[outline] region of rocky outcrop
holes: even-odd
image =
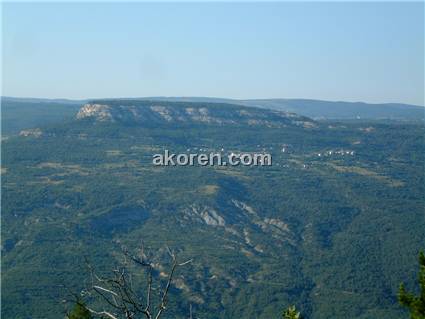
[[[111,109],[108,105],[96,104],[85,104],[79,111],[76,116],[77,119],[90,118],[95,118],[96,120],[103,121],[113,120],[113,118],[111,113]]]
[[[186,209],[186,214],[193,217],[197,217],[197,218],[202,220],[205,224],[212,226],[220,226],[224,227],[226,223],[222,216],[220,216],[218,212],[214,209],[210,207],[205,207],[201,208],[197,207],[193,204],[187,211]]]
[[[42,132],[39,128],[34,128],[36,129],[29,129],[20,131],[19,136],[28,137],[33,137],[37,138],[41,137],[43,133]]]

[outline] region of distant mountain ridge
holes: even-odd
[[[144,98],[119,98],[120,101],[142,101],[183,102],[221,103],[261,108],[295,113],[301,116],[305,116],[317,120],[333,119],[340,120],[353,120],[357,119],[374,120],[382,120],[425,121],[425,108],[421,106],[394,103],[372,104],[360,102],[338,102],[302,99],[263,99],[241,100],[221,98],[199,97],[146,97]],[[15,134],[21,130],[59,121],[65,118],[73,117],[83,105],[99,99],[87,100],[51,99],[29,98],[1,97],[2,117],[2,134]],[[100,99],[108,103],[118,99]]]
[[[406,120],[423,120],[425,116],[425,108],[421,106],[397,103],[393,103],[373,104],[361,102],[327,101],[304,99],[272,99],[270,100],[250,100],[244,101],[247,105],[267,107],[273,109],[283,109],[289,111],[294,112],[317,119],[321,118],[326,119],[356,119],[360,118],[367,119],[383,119]]]
[[[125,98],[119,98],[119,100],[144,100],[159,101],[192,102],[225,103],[235,104],[280,110],[291,112],[316,119],[384,119],[407,120],[425,120],[425,107],[423,106],[400,103],[372,103],[358,102],[336,101],[329,101],[309,99],[287,99],[283,98],[261,99],[236,99],[205,97],[174,97],[159,96],[155,97]],[[79,100],[63,99],[18,98],[12,97],[2,97],[2,102],[50,103],[71,104],[84,104],[96,99],[83,99]],[[107,101],[115,100],[116,98],[101,99]]]
[[[218,98],[198,97],[151,97],[146,99],[152,100],[175,101],[198,102],[227,103],[286,111],[295,113],[315,119],[371,119],[375,120],[380,119],[407,120],[425,120],[425,107],[423,106],[399,103],[379,103],[375,104],[362,102],[330,101],[307,99],[247,99],[243,100]]]
[[[225,103],[188,102],[155,101],[118,99],[116,100],[98,100],[85,104],[79,111],[76,116],[77,119],[93,119],[100,122],[116,122],[138,124],[142,125],[185,124],[241,125],[274,127],[279,128],[289,126],[300,126],[306,128],[313,128],[317,125],[309,118],[292,113],[279,110],[272,110]]]

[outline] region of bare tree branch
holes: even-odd
[[[90,308],[87,308],[86,306],[87,311],[88,309],[92,314],[102,316],[106,316],[110,318],[111,319],[117,319],[119,318],[110,313],[106,311],[96,311]]]
[[[96,311],[90,308],[86,308],[94,315],[99,316],[105,316],[110,319],[117,319],[123,317],[127,319],[133,319],[143,316],[147,319],[160,319],[166,309],[168,301],[168,297],[175,273],[177,268],[191,263],[192,259],[179,263],[175,253],[167,246],[167,252],[171,259],[171,267],[166,280],[164,288],[159,293],[159,303],[157,307],[152,308],[152,300],[154,288],[154,266],[145,254],[144,245],[142,241],[139,256],[132,254],[125,248],[122,248],[123,256],[123,266],[112,270],[112,275],[108,277],[99,276],[92,265],[86,259],[86,263],[89,269],[91,282],[89,287],[83,292],[90,296],[97,296],[107,304],[105,305],[118,313],[113,313],[105,308],[100,311]],[[142,267],[147,277],[145,298],[147,302],[143,302],[143,295],[137,294],[133,289],[133,275],[126,269],[131,261],[134,265]],[[192,317],[192,310],[190,309],[190,314]]]

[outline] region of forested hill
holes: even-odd
[[[120,101],[138,101],[142,100],[159,102],[195,102],[251,106],[274,110],[294,113],[316,119],[375,120],[387,119],[409,121],[424,121],[424,107],[405,104],[372,104],[357,102],[336,102],[301,99],[262,99],[242,100],[218,98],[194,97],[149,97],[151,98],[127,99],[120,99]],[[6,135],[19,133],[20,130],[32,128],[74,116],[81,106],[89,102],[89,100],[43,99],[1,97],[2,117],[2,132]],[[105,99],[104,104],[110,103],[114,99]]]
[[[311,119],[288,112],[236,105],[220,103],[190,102],[178,102],[135,100],[97,100],[86,104],[80,109],[76,116],[77,119],[90,119],[102,122],[116,122],[126,124],[134,124],[154,126],[157,125],[170,125],[174,124],[190,126],[197,125],[228,125],[239,126],[243,125],[265,127],[273,127],[300,126],[306,128],[313,128],[317,126]]]

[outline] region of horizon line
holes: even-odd
[[[355,101],[351,100],[328,100],[324,99],[304,98],[285,98],[281,97],[254,98],[236,98],[224,97],[202,96],[167,96],[163,95],[157,96],[148,96],[142,97],[138,96],[134,97],[108,97],[86,98],[80,98],[54,97],[31,97],[13,96],[1,95],[0,98],[20,99],[35,100],[49,100],[53,101],[62,100],[80,102],[86,101],[105,100],[117,100],[121,99],[132,100],[138,100],[161,99],[161,98],[168,99],[178,98],[181,99],[215,99],[219,100],[240,101],[250,101],[273,100],[296,100],[313,101],[320,102],[343,103],[350,103],[357,104],[359,103],[373,105],[400,105],[413,106],[425,108],[425,101],[423,105],[406,103],[402,102],[367,102],[359,100]]]

